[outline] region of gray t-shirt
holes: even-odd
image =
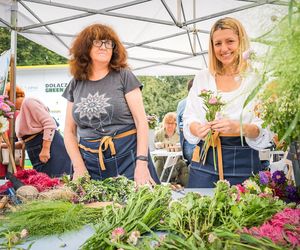
[[[133,118],[125,98],[125,94],[137,88],[142,86],[141,84],[132,72],[127,69],[122,69],[119,71],[110,71],[105,77],[100,80],[95,81],[85,80],[80,80],[72,79],[66,88],[62,96],[66,98],[69,101],[74,103],[72,112],[74,120],[78,127],[77,130],[78,135],[83,138],[98,138],[107,135],[112,135],[116,132],[134,123]]]

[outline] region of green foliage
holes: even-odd
[[[191,76],[168,76],[158,77],[142,76],[138,79],[144,84],[143,91],[143,98],[145,107],[147,114],[154,114],[158,116],[161,121],[163,117],[167,112],[172,112],[176,111],[178,102],[182,99],[187,96],[187,81],[193,77]],[[17,66],[46,65],[63,64],[67,63],[67,59],[19,35],[17,37]],[[6,29],[0,26],[0,53],[10,48],[10,32]]]
[[[285,139],[288,143],[299,138],[300,130],[300,73],[299,69],[300,67],[300,1],[291,1],[294,6],[294,12],[290,12],[276,27],[276,28],[260,39],[261,42],[272,45],[267,58],[267,71],[273,81],[265,90],[261,99],[263,100],[261,117],[264,121],[264,126],[270,126],[271,130],[278,134],[279,139]]]
[[[25,228],[29,231],[29,237],[50,235],[57,234],[61,234],[68,231],[79,230],[83,226],[89,223],[95,223],[99,217],[101,219],[102,209],[94,208],[87,208],[80,204],[73,204],[69,202],[57,201],[36,201],[22,205],[16,212],[14,212],[8,215],[2,226],[4,232],[6,230],[18,232]]]
[[[179,101],[187,96],[187,84],[188,80],[192,78],[192,76],[168,76],[158,77],[140,76],[139,79],[144,86],[143,89],[143,97],[145,108],[147,114],[154,114],[158,116],[162,120],[163,116],[168,112],[172,112],[176,111],[177,107]]]
[[[22,36],[18,35],[17,38],[17,65],[21,66],[42,65],[67,64],[67,59],[47,49],[42,46],[35,43],[29,40]],[[0,53],[6,50],[10,49],[10,32],[6,29],[0,26]]]

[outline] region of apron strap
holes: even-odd
[[[137,131],[136,129],[132,129],[116,135],[114,136],[103,136],[102,138],[93,140],[88,140],[88,142],[100,142],[99,147],[98,149],[92,149],[85,146],[81,144],[78,144],[79,147],[84,150],[93,153],[98,153],[99,161],[101,170],[104,171],[106,170],[104,162],[103,152],[104,152],[109,148],[111,152],[111,155],[114,156],[116,155],[116,151],[113,140],[123,138],[127,136],[132,135],[137,133]]]
[[[34,134],[30,136],[25,137],[25,139],[23,136],[22,140],[24,143],[28,142],[35,138],[37,136],[44,133],[43,132],[42,130],[41,132]]]
[[[207,143],[205,151],[206,149],[206,153],[209,147],[216,147],[217,151],[218,163],[218,168],[219,180],[224,180],[224,174],[223,165],[222,152],[221,141],[220,137],[237,137],[241,135],[239,134],[229,134],[224,133],[214,132],[212,136],[212,140]],[[196,162],[200,162],[200,148],[197,144],[193,153],[192,161]],[[205,163],[205,158],[204,161]]]

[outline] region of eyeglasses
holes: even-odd
[[[115,43],[111,40],[93,40],[93,44],[95,47],[99,47],[100,48],[104,43],[105,48],[109,49],[113,49],[115,47]]]

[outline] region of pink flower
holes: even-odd
[[[286,233],[289,243],[294,247],[298,246],[300,245],[300,241],[299,239],[300,235],[296,235],[298,234],[295,232],[287,231]]]
[[[265,175],[270,179],[271,179],[271,172],[269,171],[264,171]]]
[[[251,60],[254,56],[255,54],[253,50],[251,49],[247,49],[249,50],[244,51],[242,55],[242,58],[245,60]]]
[[[277,226],[281,226],[282,228],[285,224],[296,225],[294,226],[300,225],[300,209],[296,209],[286,208],[284,210],[274,215],[271,220],[272,225]]]
[[[236,187],[240,193],[245,193],[246,191],[245,186],[244,188],[241,184],[237,184],[239,185],[236,185]]]
[[[212,105],[214,105],[218,103],[218,99],[215,97],[213,97],[209,99],[208,103]]]
[[[11,110],[11,108],[9,107],[10,106],[5,103],[0,103],[0,110],[4,111],[5,112],[10,112]]]
[[[204,94],[208,93],[208,90],[204,89],[202,89],[201,92],[201,94]]]
[[[125,234],[125,230],[121,227],[119,227],[115,228],[112,232],[111,237],[113,239],[118,239],[124,235]]]

